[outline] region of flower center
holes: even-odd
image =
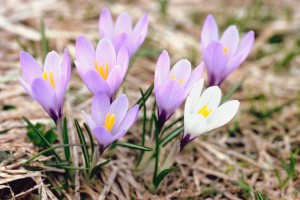
[[[223,50],[227,57],[228,53],[228,48],[226,47],[224,47]]]
[[[115,121],[115,114],[113,114],[107,113],[105,120],[105,122],[104,127],[109,131],[111,131],[113,128]]]
[[[53,79],[53,74],[50,70],[49,75],[49,80],[48,77],[47,72],[43,72],[42,77],[44,80],[49,81],[49,82],[53,89],[57,88],[55,86],[54,77]]]
[[[212,111],[212,109],[208,109],[208,107],[209,106],[205,105],[198,111],[198,114],[202,114],[206,119],[208,116]]]
[[[172,75],[171,78],[173,81],[175,79],[175,75]],[[182,83],[183,81],[183,79],[179,79],[179,83]]]
[[[101,77],[105,80],[107,79],[109,73],[108,64],[107,62],[105,65],[105,69],[101,64],[100,67],[95,59],[94,63],[96,71],[98,72]]]

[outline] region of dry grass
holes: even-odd
[[[138,152],[119,147],[104,156],[113,158],[110,164],[102,168],[99,178],[90,183],[86,182],[83,175],[79,173],[80,186],[78,192],[87,199],[130,199],[131,195],[138,199],[232,199],[254,199],[256,190],[260,191],[270,199],[300,199],[299,155],[295,155],[297,177],[288,181],[285,187],[281,187],[275,174],[276,168],[283,179],[287,176],[281,161],[282,159],[289,163],[289,156],[300,146],[299,101],[300,56],[295,55],[300,53],[300,15],[298,11],[300,4],[298,0],[274,1],[269,0],[243,1],[232,0],[218,1],[191,0],[187,1],[170,0],[166,16],[161,15],[159,1],[131,0],[118,2],[85,0],[76,0],[62,1],[55,0],[37,1],[13,0],[1,2],[0,12],[0,105],[15,105],[15,109],[8,110],[2,109],[0,115],[0,150],[13,154],[0,163],[0,199],[36,199],[40,196],[44,199],[59,199],[61,192],[51,188],[63,185],[62,170],[51,168],[41,172],[31,172],[20,167],[21,163],[38,152],[38,148],[28,141],[25,124],[21,118],[23,114],[34,122],[41,122],[52,126],[49,119],[39,105],[28,96],[18,82],[16,76],[22,74],[19,65],[19,51],[27,47],[29,51],[41,57],[39,27],[40,19],[44,19],[47,29],[47,37],[50,43],[50,48],[61,52],[65,46],[74,59],[75,52],[74,47],[77,35],[85,35],[96,43],[98,39],[98,18],[100,11],[106,4],[115,16],[123,11],[128,11],[135,21],[146,11],[150,15],[150,28],[147,41],[140,50],[148,55],[138,57],[126,78],[123,89],[130,97],[132,104],[139,98],[138,87],[145,89],[152,83],[156,59],[161,49],[168,49],[174,62],[184,57],[191,59],[196,64],[200,63],[199,40],[200,30],[205,16],[209,13],[213,13],[223,30],[229,23],[237,23],[239,28],[245,30],[254,29],[257,36],[255,49],[245,63],[225,81],[221,89],[225,92],[235,83],[245,77],[246,81],[233,98],[241,101],[241,108],[236,120],[224,127],[211,132],[195,140],[175,161],[180,164],[180,170],[168,176],[163,182],[160,190],[155,194],[149,192],[145,184],[148,177],[135,177],[132,173]],[[89,110],[92,95],[84,86],[75,69],[73,70],[65,105],[65,112],[69,119],[77,117],[83,123],[82,110]],[[140,142],[141,128],[137,125],[122,139]],[[66,199],[74,199],[74,188],[63,192]],[[44,155],[39,161],[52,159]],[[181,115],[179,110],[174,117]],[[73,126],[70,133],[75,133]]]

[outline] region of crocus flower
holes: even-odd
[[[131,18],[128,13],[125,12],[119,15],[114,25],[109,9],[105,7],[102,11],[99,18],[99,28],[100,36],[109,38],[112,42],[117,52],[124,45],[126,45],[129,51],[130,57],[137,51],[144,41],[146,37],[148,30],[148,15],[146,14],[139,20],[133,30],[132,25]]]
[[[246,59],[253,47],[254,43],[254,31],[249,31],[240,42],[239,33],[237,29],[234,25],[228,27],[223,34],[220,39],[217,25],[213,16],[209,15],[205,20],[201,34],[201,50],[203,54],[204,64],[207,70],[208,76],[209,85],[220,85],[227,76],[240,66],[242,62]]]
[[[53,51],[47,54],[44,65],[44,70],[31,55],[26,52],[20,51],[20,62],[21,68],[24,78],[18,77],[19,81],[29,95],[38,102],[54,121],[57,123],[63,114],[63,106],[65,94],[70,77],[70,73],[71,69],[70,60],[67,50],[64,50],[64,54],[62,62],[57,52]]]
[[[88,125],[97,139],[98,140],[100,153],[102,154],[106,147],[119,138],[126,134],[128,130],[133,124],[137,119],[139,108],[138,104],[134,106],[128,110],[129,105],[127,97],[123,94],[119,96],[111,103],[109,98],[104,92],[100,92],[95,95],[92,101],[91,112],[91,117],[84,112],[85,117]]]
[[[184,133],[181,142],[181,149],[183,149],[186,144],[194,139],[198,136],[213,129],[220,127],[227,123],[234,117],[238,110],[240,102],[236,100],[232,100],[225,103],[219,106],[221,99],[222,94],[220,88],[217,86],[212,86],[208,88],[201,94],[203,86],[204,80],[202,79],[195,85],[190,94],[187,98],[184,110]]]
[[[90,41],[83,36],[77,37],[76,46],[76,58],[75,63],[78,71],[81,77],[85,84],[92,93],[96,94],[99,92],[105,92],[110,99],[113,99],[114,94],[121,84],[127,71],[128,66],[129,62],[129,57],[127,48],[124,45],[117,54],[110,40],[105,38],[99,41],[96,51]]]
[[[170,71],[170,58],[167,51],[163,51],[160,56],[157,62],[155,73],[154,87],[156,99],[158,110],[158,115],[159,129],[161,129],[164,124],[170,117],[173,113],[181,104],[189,93],[195,83],[202,77],[203,69],[203,64],[201,64],[195,68],[193,72],[191,72],[191,63],[187,59],[183,59],[177,62]]]

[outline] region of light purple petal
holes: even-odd
[[[238,49],[238,53],[244,53],[244,59],[246,59],[246,58],[249,54],[253,48],[254,44],[255,36],[254,37],[254,33],[255,32],[251,31],[247,33],[243,38],[240,44]]]
[[[123,130],[126,132],[127,132],[130,127],[134,124],[137,119],[139,110],[139,106],[137,105],[136,105],[130,109],[127,113],[123,120],[122,121],[118,126],[115,131],[117,133]]]
[[[131,19],[128,13],[124,12],[125,13],[120,14],[117,19],[116,21],[115,30],[115,34],[119,34],[124,33],[122,32],[129,33],[129,35],[132,31],[132,24]]]
[[[59,113],[60,110],[62,105],[60,105],[57,101],[56,95],[53,89],[50,84],[43,79],[41,78],[37,78],[32,82],[31,89],[33,98],[39,103],[54,121],[55,121],[62,116],[58,116],[62,113]]]
[[[212,42],[206,49],[204,52],[203,58],[204,60],[204,64],[207,70],[208,75],[209,83],[210,86],[214,85],[218,85],[223,81],[222,78],[222,74],[223,72],[226,68],[227,58],[223,50],[222,44],[218,42]]]
[[[85,73],[87,71],[95,68],[95,64],[94,63],[96,56],[95,49],[92,44],[88,39],[83,36],[79,36],[76,41],[76,61],[80,63],[80,66],[75,65],[80,72],[81,70],[81,73]]]
[[[124,74],[120,66],[118,65],[116,65],[109,74],[107,78],[106,82],[109,86],[110,90],[109,95],[110,98],[113,97],[114,93],[118,90],[124,78]]]
[[[103,65],[102,66],[104,67],[108,62],[109,69],[113,68],[116,64],[116,53],[113,45],[109,39],[105,38],[101,40],[100,40],[97,46],[96,53],[96,58],[99,66]]]
[[[34,79],[38,77],[41,77],[43,72],[40,66],[32,56],[26,52],[22,51],[20,53],[20,63],[22,72],[26,82],[28,82],[30,85]]]
[[[89,70],[91,71],[89,71],[81,76],[82,78],[82,79],[87,87],[93,94],[97,94],[99,92],[105,92],[109,91],[109,87],[104,79],[95,71]]]
[[[202,77],[204,69],[204,64],[203,62],[195,68],[191,74],[189,79],[185,87],[185,94],[188,95],[196,82],[198,82]]]
[[[230,60],[227,64],[227,68],[223,71],[222,75],[222,79],[224,79],[237,68],[238,68],[243,61],[244,61],[245,55],[244,53],[241,53],[237,55]]]
[[[185,93],[183,89],[183,88],[178,81],[170,80],[169,80],[156,89],[155,94],[160,117],[161,115],[166,121],[181,104],[184,101],[185,97]]]
[[[114,30],[114,26],[113,22],[109,9],[105,7],[106,8],[103,8],[99,17],[99,32],[102,38],[103,37],[107,37],[111,39],[113,38]]]
[[[137,23],[134,28],[133,34],[134,32],[134,40],[138,39],[141,35],[142,36],[141,40],[142,38],[143,42],[146,37],[148,30],[148,16],[146,13]]]
[[[48,73],[53,72],[54,83],[56,86],[60,84],[60,79],[62,71],[61,66],[61,61],[60,57],[57,52],[53,51],[52,51],[48,53],[45,59],[44,67],[44,71]],[[48,75],[50,74],[46,74]]]
[[[186,59],[182,59],[177,62],[171,70],[169,74],[169,78],[177,81],[183,85],[184,86],[185,86],[189,79],[191,72],[191,63]]]
[[[106,147],[112,143],[112,142],[116,140],[114,136],[108,131],[107,130],[107,129],[102,126],[100,126],[98,127],[94,129],[93,128],[93,133],[96,137],[99,144],[104,145],[102,146]]]
[[[28,94],[31,96],[32,96],[31,87],[31,86],[20,77],[18,75],[18,79],[20,83]]]
[[[93,120],[97,126],[104,125],[105,121],[105,118],[109,110],[110,106],[110,100],[108,96],[104,93],[102,92],[98,92],[94,97],[92,101],[91,111],[91,115]]]
[[[155,71],[155,88],[159,87],[161,84],[167,80],[170,69],[170,58],[168,53],[165,49],[161,54],[159,58],[158,59]]]
[[[117,64],[121,66],[122,70],[122,72],[125,74],[126,73],[128,68],[130,56],[129,58],[128,48],[127,50],[126,46],[122,46],[118,53],[117,58]]]
[[[230,26],[226,29],[221,38],[220,40],[221,44],[222,42],[223,48],[227,48],[228,52],[228,55],[227,55],[229,59],[233,57],[236,53],[239,43],[239,33],[236,27],[237,26],[231,25],[233,26]]]
[[[201,33],[201,51],[203,52],[211,42],[218,41],[219,37],[219,34],[217,25],[215,20],[213,16],[212,15],[208,15],[205,20]]]
[[[67,85],[69,81],[71,72],[71,64],[69,55],[67,49],[64,50],[64,55],[62,63],[62,76],[63,74],[65,78],[64,80],[64,84],[66,84]]]
[[[128,110],[129,103],[127,98],[125,94],[121,94],[121,95],[117,97],[117,98],[111,105],[109,111],[110,114],[115,114],[115,121],[114,126],[112,132],[115,133],[115,128],[117,128],[124,118]]]
[[[96,124],[90,116],[88,115],[83,111],[82,112],[84,115],[88,125],[91,130],[95,129],[96,128]]]
[[[124,33],[121,33],[117,35],[113,38],[113,41],[116,52],[118,52],[123,45],[126,45],[126,42],[128,38],[129,37],[127,33],[123,32]]]

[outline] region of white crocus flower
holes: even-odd
[[[194,139],[198,136],[213,129],[220,127],[227,123],[234,117],[238,110],[240,102],[236,100],[232,100],[225,103],[219,106],[221,99],[222,94],[220,88],[217,86],[213,86],[208,88],[201,94],[204,83],[204,79],[202,79],[196,83],[186,101],[184,113],[184,134],[181,141],[181,149],[189,142]]]

